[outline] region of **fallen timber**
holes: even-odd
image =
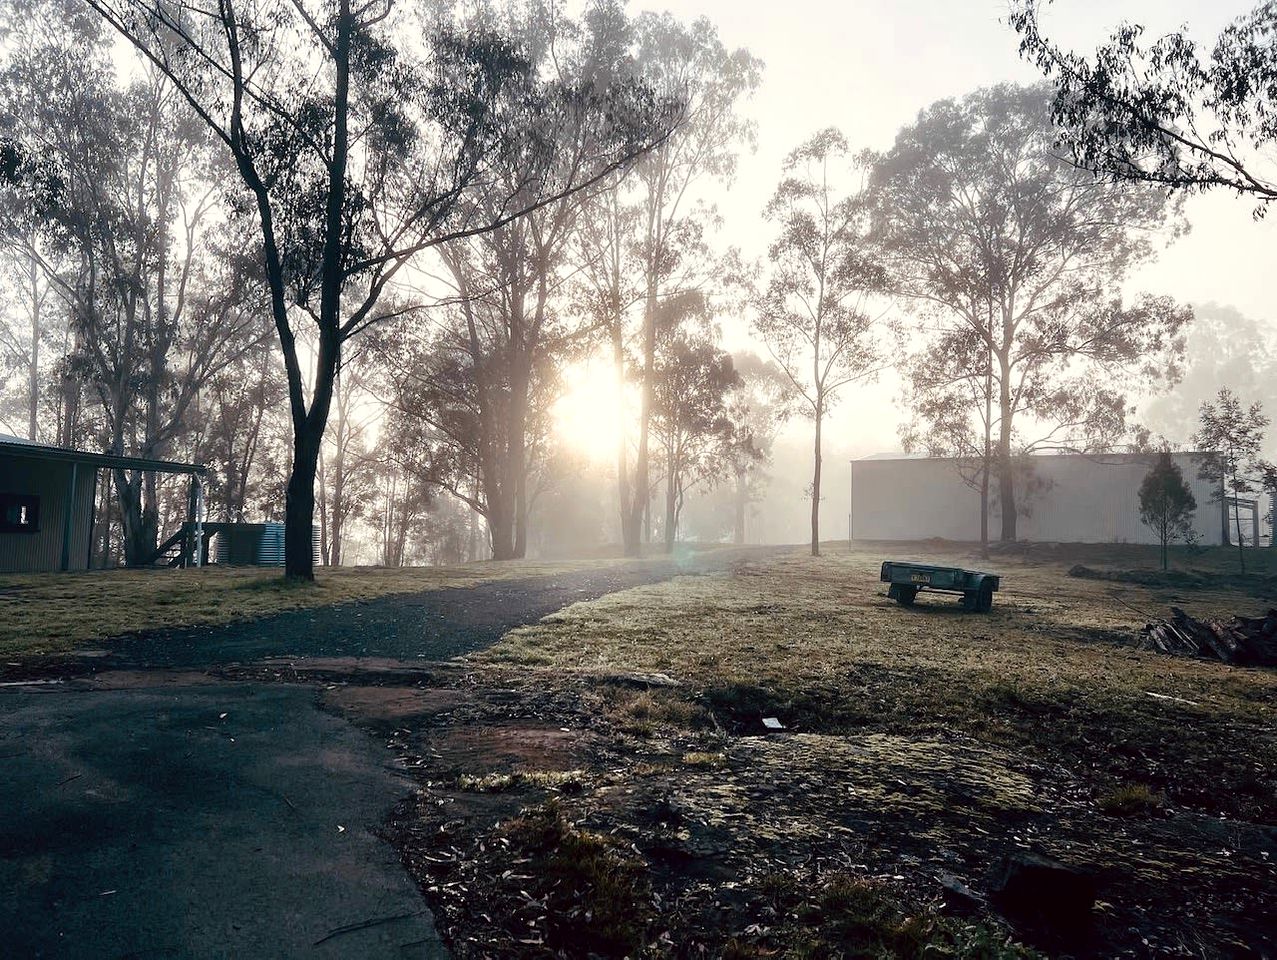
[[[1270,609],[1262,618],[1235,616],[1227,620],[1197,620],[1178,607],[1171,607],[1171,619],[1147,623],[1143,630],[1146,646],[1166,654],[1211,659],[1225,663],[1246,666],[1277,666],[1277,609]]]

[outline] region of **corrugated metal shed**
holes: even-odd
[[[142,458],[93,453],[39,444],[0,434],[0,540],[0,572],[27,572],[87,569],[98,470],[116,468],[200,475],[206,470],[203,466]]]
[[[1034,491],[1023,504],[1029,512],[1020,516],[1016,529],[1020,539],[1043,542],[1154,543],[1157,538],[1139,519],[1138,489],[1152,461],[1148,456],[1132,454],[1105,455],[1050,455],[1031,458]],[[962,479],[958,460],[879,455],[851,462],[852,536],[857,539],[912,540],[939,538],[972,542],[980,539],[980,494]],[[1212,485],[1198,478],[1196,456],[1190,452],[1173,454],[1198,502],[1194,527],[1202,544],[1220,544],[1222,506],[1212,501]],[[1001,523],[995,496],[991,507],[990,532],[996,539]]]

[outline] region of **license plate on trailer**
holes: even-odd
[[[914,583],[929,584],[931,579],[929,574],[921,573],[912,573],[910,576],[910,580]]]

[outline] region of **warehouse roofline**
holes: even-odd
[[[1157,451],[1088,453],[1055,451],[1033,453],[1028,456],[1037,459],[1075,458],[1096,461],[1128,462],[1149,460],[1157,455]],[[966,461],[980,459],[975,456],[955,456],[937,457],[920,453],[882,452],[848,459],[850,463],[877,462],[950,461]],[[1174,457],[1204,457],[1206,452],[1196,450],[1173,450],[1170,454]]]

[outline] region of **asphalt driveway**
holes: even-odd
[[[445,957],[416,887],[399,866],[394,851],[373,833],[388,809],[410,786],[383,768],[375,743],[349,723],[314,709],[314,689],[286,685],[224,684],[68,693],[42,689],[8,690],[0,699],[0,755],[6,773],[0,780],[0,927],[5,930],[2,952],[11,957]]]

